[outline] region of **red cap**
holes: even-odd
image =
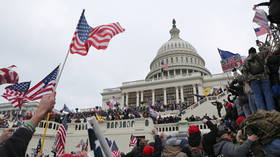
[[[145,155],[152,155],[154,151],[154,147],[150,146],[148,146],[148,145],[144,147],[143,152]]]
[[[189,126],[188,130],[189,134],[197,133],[201,131],[199,129],[196,125],[193,125]]]
[[[247,119],[244,117],[238,117],[236,120],[236,122],[239,126],[240,124],[241,123],[245,120],[243,119]]]
[[[232,103],[229,103],[229,102],[225,105],[229,108],[232,108],[233,107]]]

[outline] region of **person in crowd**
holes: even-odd
[[[255,9],[260,6],[268,6],[269,8],[269,13],[268,18],[272,23],[276,23],[276,24],[280,25],[280,1],[278,0],[269,0],[271,1],[267,2],[260,3],[256,5],[255,4],[253,9]]]
[[[0,145],[3,143],[13,135],[14,129],[12,128],[5,128],[3,131],[1,136],[0,137]]]
[[[190,151],[186,148],[187,141],[184,139],[172,138],[172,137],[169,139],[167,139],[165,147],[164,146],[163,150],[161,154],[161,157],[188,157],[187,152],[189,152]]]
[[[270,81],[265,66],[265,60],[267,53],[267,49],[265,49],[257,54],[256,49],[252,47],[249,50],[249,55],[246,59],[244,65],[244,74],[245,78],[249,83],[252,90],[253,91],[256,103],[257,109],[261,109],[268,110],[270,111],[275,109],[275,105],[272,93]]]
[[[243,144],[239,145],[235,144],[231,141],[233,141],[231,134],[226,130],[221,130],[223,131],[219,131],[217,135],[218,139],[216,144],[214,146],[214,151],[216,156],[221,155],[222,157],[222,155],[226,157],[246,157],[249,152],[249,150],[251,146],[254,141],[258,140],[258,138],[255,134],[248,136],[248,138]]]
[[[211,102],[212,104],[216,106],[218,114],[218,115],[221,119],[221,109],[223,108],[223,104],[222,103],[218,101],[213,101],[215,102]]]
[[[200,130],[197,126],[193,125],[191,125],[191,127],[190,125],[188,129],[189,137],[188,135],[189,147],[191,148],[192,156],[201,157],[205,155],[205,153],[202,146],[202,135]]]
[[[207,126],[210,130],[210,132],[208,133],[203,135],[202,140],[202,145],[205,152],[208,156],[209,157],[215,157],[214,149],[213,148],[214,144],[216,144],[216,137],[218,133],[218,129],[216,125],[214,125],[211,121],[207,119],[203,119],[203,123],[207,125]]]
[[[27,121],[14,132],[12,136],[11,136],[3,142],[0,146],[0,151],[1,157],[21,157],[25,156],[25,153],[28,145],[35,131],[35,128],[42,119],[46,116],[48,112],[51,112],[54,106],[55,102],[55,93],[51,93],[53,94],[46,95],[42,98],[36,111],[34,116],[29,120]]]

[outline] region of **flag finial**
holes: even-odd
[[[176,20],[174,19],[172,20],[173,26],[173,28],[176,28]]]

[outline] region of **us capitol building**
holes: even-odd
[[[143,102],[150,105],[155,105],[155,103],[168,104],[184,102],[191,104],[198,101],[198,97],[193,95],[203,95],[203,90],[207,88],[216,88],[225,87],[227,84],[227,74],[218,74],[212,75],[209,70],[205,66],[205,61],[198,53],[194,47],[188,42],[180,38],[180,31],[176,26],[176,21],[173,19],[173,25],[170,31],[171,38],[159,48],[157,54],[150,65],[150,71],[144,80],[127,82],[123,82],[121,87],[104,89],[102,93],[102,108],[108,108],[107,103],[114,98],[122,105],[137,106]],[[161,65],[168,65],[168,67],[163,69]]]
[[[99,123],[100,130],[104,136],[111,140],[115,140],[120,150],[126,153],[133,148],[128,146],[132,134],[138,138],[144,138],[153,142],[153,137],[151,133],[152,129],[156,128],[160,133],[164,132],[168,135],[184,132],[185,134],[189,125],[197,125],[203,133],[209,131],[206,125],[200,121],[190,122],[184,119],[192,115],[199,116],[203,116],[206,112],[209,116],[216,115],[218,118],[216,106],[210,103],[215,100],[221,101],[227,97],[228,93],[222,93],[216,96],[207,96],[200,100],[194,95],[203,95],[203,90],[207,88],[224,88],[227,84],[227,74],[211,74],[205,66],[205,61],[197,52],[195,48],[189,43],[183,40],[179,36],[180,31],[176,26],[176,21],[173,19],[173,26],[170,32],[171,38],[159,48],[156,56],[150,65],[150,71],[144,80],[127,82],[122,83],[122,86],[115,88],[104,89],[102,93],[102,107],[108,109],[107,102],[115,98],[120,104],[122,108],[124,105],[133,106],[138,106],[143,102],[149,105],[154,105],[158,103],[164,104],[186,102],[192,105],[182,111],[176,110],[171,111],[159,112],[162,117],[169,116],[177,116],[182,113],[181,118],[182,120],[176,123],[159,124],[155,124],[151,118],[140,118],[117,120],[105,120]],[[87,122],[74,122],[74,118],[70,123],[67,123],[68,127],[65,146],[66,152],[78,151],[81,149],[76,147],[79,141],[88,139]],[[52,148],[58,128],[61,124],[51,121],[48,126],[45,144],[43,150],[44,154],[51,154]],[[39,124],[28,146],[27,152],[30,154],[36,149],[39,138],[43,136],[46,121],[42,120]],[[2,114],[14,112],[14,109],[5,104],[0,110]],[[31,107],[25,111],[33,111],[37,108],[30,104]],[[162,64],[169,65],[166,68],[162,69]],[[222,109],[222,115],[226,111]],[[0,128],[0,134],[4,129]],[[39,103],[34,103],[36,107]]]

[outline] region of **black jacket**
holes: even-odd
[[[20,127],[22,128],[17,129],[11,137],[6,141],[0,145],[0,156],[3,157],[24,157],[29,143],[32,137],[34,132],[24,127]]]
[[[207,126],[210,130],[210,132],[206,134],[204,134],[202,140],[202,144],[203,148],[207,155],[211,157],[214,156],[214,151],[213,147],[215,143],[216,145],[216,138],[218,131],[218,130],[217,126],[212,123],[211,121],[207,121],[206,124]]]

